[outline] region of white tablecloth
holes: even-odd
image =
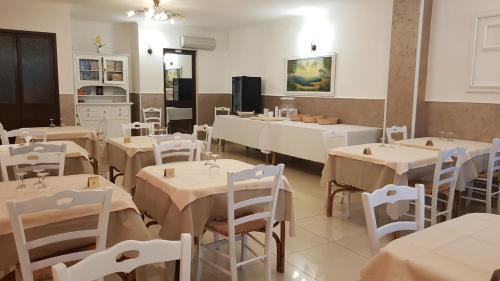
[[[373,143],[378,141],[382,132],[380,128],[341,124],[331,125],[320,125],[313,123],[307,123],[288,121],[276,121],[272,122],[253,120],[246,118],[240,118],[236,116],[217,115],[214,124],[214,138],[221,139],[266,151],[270,151],[292,156],[299,158],[322,163],[326,162],[327,156],[327,151],[331,148],[350,145]],[[322,132],[331,131],[335,132],[338,136],[326,146],[324,142]]]
[[[191,120],[192,118],[192,108],[184,108],[170,107],[166,107],[166,109],[167,125],[170,121],[181,120]]]

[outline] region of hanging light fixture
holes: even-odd
[[[132,10],[126,13],[128,17],[132,17],[136,15],[143,15],[147,19],[153,19],[159,21],[169,21],[173,25],[177,19],[182,19],[186,17],[171,10],[164,8],[160,6],[160,0],[153,0],[153,7],[147,8],[140,10]]]

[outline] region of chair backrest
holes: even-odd
[[[153,148],[155,159],[156,166],[163,164],[163,159],[167,158],[176,157],[186,157],[187,161],[193,161],[195,156],[195,152],[198,148],[198,142],[190,140],[175,140],[159,143],[154,143]],[[197,156],[198,161],[199,156]]]
[[[464,160],[466,149],[461,147],[457,147],[446,151],[440,151],[434,172],[432,189],[431,210],[431,225],[437,224],[437,216],[446,216],[446,220],[451,219],[454,199],[454,195],[460,170]],[[438,213],[437,208],[439,193],[443,188],[446,188],[447,198],[447,210]]]
[[[388,234],[400,231],[416,231],[424,229],[425,209],[425,187],[421,184],[417,184],[414,188],[406,186],[398,186],[391,184],[371,193],[365,192],[362,195],[362,200],[367,227],[370,241],[371,251],[373,255],[379,251],[380,247],[380,239]],[[402,201],[415,201],[415,208],[414,221],[397,221],[378,227],[375,212],[375,208],[383,204],[393,204]]]
[[[494,175],[497,175],[500,171],[500,138],[494,138],[492,142],[492,146],[490,152],[488,165],[487,176],[487,185],[491,187],[493,183],[493,179]]]
[[[405,140],[408,138],[407,131],[407,127],[405,126],[399,127],[395,126],[391,126],[393,127],[386,128],[386,132],[387,138],[389,143],[394,143],[395,141],[395,139],[393,137],[394,134],[402,134],[402,139]]]
[[[14,173],[18,172],[16,171],[25,172],[33,171],[36,169],[43,169],[48,171],[53,170],[58,170],[57,176],[64,176],[65,153],[55,152],[48,153],[30,152],[30,153],[11,156],[6,156],[0,157],[0,163],[3,181],[9,181],[9,176],[7,167],[13,167]]]
[[[213,127],[205,124],[206,125],[194,125],[193,128],[193,138],[198,140],[198,136],[199,132],[203,132],[205,137],[203,141],[202,140],[203,145],[202,148],[204,151],[202,152],[211,152],[211,146],[213,131]]]
[[[231,110],[230,109],[229,107],[215,107],[214,110],[214,118],[217,115],[229,115]],[[224,114],[217,114],[219,113],[223,112],[222,113]]]
[[[148,108],[144,108],[143,111],[143,119],[145,123],[152,123],[154,126],[157,125],[157,127],[161,127],[161,123],[162,111],[160,108],[155,108],[152,107]]]
[[[147,133],[148,135],[152,133],[153,128],[153,124],[152,123],[148,123],[134,122],[135,123],[130,123],[122,124],[122,133],[125,138],[127,135],[127,131],[138,130],[142,136],[142,131],[143,129],[147,130]]]
[[[179,140],[195,141],[196,139],[194,136],[194,134],[185,134],[177,132],[173,134],[161,135],[156,135],[152,137],[157,141],[155,142],[159,144],[161,143],[170,141]]]
[[[333,130],[327,130],[329,131],[325,131],[321,132],[323,140],[324,147],[327,153],[326,152],[325,159],[329,158],[328,157],[328,150],[335,147],[347,145],[346,140],[346,134],[344,133],[340,133]]]
[[[235,234],[236,226],[253,221],[266,220],[266,230],[265,243],[268,248],[270,245],[275,217],[276,208],[279,191],[283,184],[283,176],[284,164],[280,164],[276,166],[271,166],[259,165],[253,168],[237,172],[227,172],[227,184],[228,190],[227,194],[228,222],[228,228],[230,252],[235,251]],[[257,197],[237,202],[235,202],[236,183],[251,180],[261,180],[265,178],[273,178],[273,184],[270,190],[270,195]],[[256,212],[236,218],[237,212],[244,208],[250,208],[253,206],[263,210],[260,212]]]
[[[18,129],[9,131],[2,130],[0,131],[1,135],[2,144],[9,144],[9,138],[29,138],[39,140],[46,142],[47,140],[47,132],[42,130],[36,129],[24,128],[20,128],[22,129]]]
[[[100,279],[108,275],[121,272],[128,273],[137,268],[144,265],[169,261],[180,260],[180,268],[179,281],[189,281],[191,272],[191,235],[185,233],[181,235],[181,241],[151,240],[143,242],[130,240],[121,242],[106,250],[95,254],[88,257],[76,264],[68,268],[63,264],[58,264],[52,267],[52,272],[54,281],[91,281]],[[128,253],[132,253],[135,257],[128,257],[121,261],[117,261],[117,257],[122,256]]]
[[[11,223],[20,264],[22,275],[24,281],[33,281],[33,271],[49,267],[56,264],[64,262],[77,261],[106,248],[107,229],[110,209],[111,205],[112,189],[108,188],[103,190],[83,191],[66,190],[47,197],[41,197],[21,202],[13,200],[6,202]],[[47,236],[33,240],[27,241],[24,227],[21,215],[52,210],[57,210],[61,212],[72,207],[84,205],[96,205],[97,203],[101,206],[99,214],[97,228],[93,229],[76,231]],[[32,262],[30,258],[30,250],[58,243],[85,238],[96,238],[96,250],[82,251]]]

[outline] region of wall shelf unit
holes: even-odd
[[[128,55],[75,54],[74,57],[76,113],[83,127],[99,129],[99,124],[104,122],[105,134],[106,137],[116,137],[121,136],[121,124],[131,122],[131,103],[129,97],[128,68]]]

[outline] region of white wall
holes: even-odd
[[[71,20],[72,42],[72,49],[74,53],[96,53],[95,39],[97,35],[100,35],[105,45],[101,50],[102,54],[129,54],[129,78],[131,92],[138,88],[134,85],[136,81],[133,77],[137,67],[137,61],[134,57],[138,52],[137,47],[133,48],[137,43],[137,23],[120,23],[102,22],[74,19]]]
[[[469,85],[474,39],[474,33],[475,15],[485,12],[492,11],[500,11],[500,1],[496,0],[435,0],[433,3],[433,13],[432,17],[428,74],[426,99],[430,101],[461,102],[500,103],[500,94],[496,93],[474,93],[466,91]]]
[[[392,0],[357,0],[330,4],[324,9],[298,11],[304,15],[290,19],[278,21],[231,30],[229,34],[229,77],[242,75],[253,76],[261,76],[263,80],[263,91],[265,95],[285,95],[286,58],[311,55],[310,46],[312,40],[319,46],[315,54],[322,54],[337,53],[336,97],[343,98],[363,98],[384,99],[387,93],[392,17]],[[231,83],[228,77],[225,83]]]
[[[2,1],[0,11],[0,29],[8,29],[56,33],[57,47],[58,70],[59,90],[60,94],[73,94],[73,74],[71,26],[70,17],[70,6],[64,3],[44,2],[33,0],[25,0],[21,1]]]
[[[163,48],[180,48],[180,35],[186,35],[215,38],[217,42],[217,48],[213,51],[198,50],[197,55],[196,68],[197,90],[199,94],[222,93],[228,93],[228,88],[225,80],[228,76],[226,72],[226,67],[227,45],[228,35],[226,31],[201,28],[186,27],[171,25],[167,23],[145,22],[139,22],[138,27],[138,40],[139,44],[138,51],[140,74],[139,80],[141,93],[163,93]],[[147,54],[148,45],[153,49],[153,55]]]

